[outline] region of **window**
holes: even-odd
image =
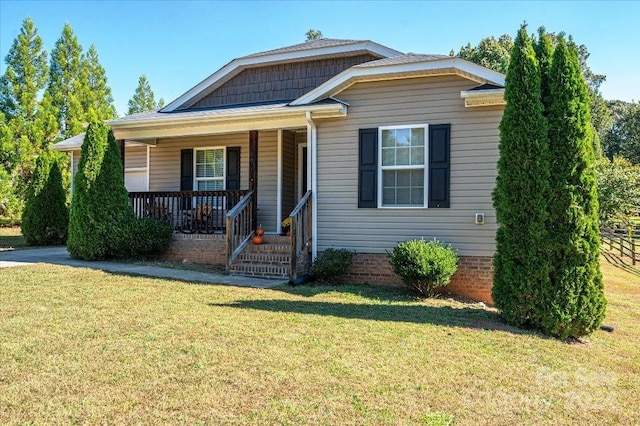
[[[395,126],[380,127],[378,138],[381,141],[379,151],[380,164],[378,177],[379,181],[379,207],[425,207],[425,195],[426,181],[425,164],[427,164],[427,125]]]
[[[208,148],[206,149],[196,149],[195,152],[195,190],[202,191],[213,191],[225,189],[225,148]]]

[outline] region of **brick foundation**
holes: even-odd
[[[172,242],[168,250],[163,254],[162,259],[172,261],[185,261],[193,263],[212,265],[226,265],[226,244],[225,235],[215,234],[190,234],[174,233]]]
[[[459,259],[458,268],[451,281],[442,291],[462,296],[492,304],[491,294],[493,273],[492,257],[461,256]],[[358,253],[354,258],[352,264],[344,281],[350,283],[363,283],[400,286],[404,286],[401,279],[393,273],[387,254],[372,254]]]

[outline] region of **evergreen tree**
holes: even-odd
[[[26,241],[28,245],[54,245],[63,244],[66,240],[69,216],[66,204],[66,192],[62,185],[62,176],[58,164],[57,157],[54,153],[43,152],[38,158],[36,167],[22,217],[21,228]]]
[[[127,255],[127,248],[131,243],[135,225],[135,216],[128,199],[128,193],[124,185],[123,172],[119,149],[112,132],[106,125],[94,121],[87,129],[81,152],[81,156],[74,182],[74,191],[71,208],[67,246],[72,257],[89,260]]]
[[[68,22],[64,27],[61,35],[51,53],[49,84],[47,90],[51,99],[52,104],[56,109],[58,126],[64,138],[75,136],[83,131],[83,123],[86,119],[82,106],[82,100],[88,98],[81,77],[81,59],[82,49]]]
[[[545,31],[544,27],[540,27],[538,30],[539,38],[536,47],[536,57],[539,63],[541,78],[541,98],[544,109],[543,113],[546,118],[548,115],[548,107],[550,100],[550,74],[552,58],[554,49],[551,38]]]
[[[144,73],[139,79],[139,82],[132,99],[129,100],[128,105],[128,110],[127,115],[153,110],[162,107],[155,100],[154,94]],[[163,105],[165,101],[161,98]]]
[[[100,63],[97,51],[95,45],[91,45],[90,49],[83,57],[81,63],[81,79],[83,86],[82,94],[84,94],[82,101],[82,108],[89,122],[90,121],[98,121],[116,118],[116,111],[113,105],[113,99],[111,89],[107,84],[106,72]]]
[[[571,336],[577,337],[590,333],[599,326],[604,317],[606,302],[603,292],[602,278],[599,267],[599,237],[595,158],[593,149],[589,91],[581,72],[576,46],[571,43],[568,47],[564,39],[560,37],[554,52],[549,80],[548,118],[549,162],[551,175],[548,208],[547,228],[550,232],[549,251],[551,289],[545,302],[547,311],[541,326],[546,333],[565,338]]]
[[[532,43],[523,24],[518,32],[512,51],[506,78],[505,97],[506,105],[500,127],[498,174],[493,196],[498,225],[496,239],[497,249],[494,259],[494,282],[492,294],[496,306],[507,321],[516,325],[539,328],[542,314],[539,309],[544,289],[549,287],[549,268],[546,262],[545,244],[547,240],[546,226],[548,222],[546,208],[546,197],[548,193],[549,170],[547,162],[547,128],[541,101],[541,80],[540,71]]]
[[[35,159],[43,148],[42,130],[36,118],[41,109],[37,101],[38,92],[45,87],[47,78],[47,55],[42,46],[42,41],[31,18],[26,18],[23,22],[19,35],[15,39],[5,59],[7,66],[4,74],[0,79],[0,114],[2,118],[3,132],[0,159],[5,169],[5,175],[10,178],[14,214],[20,211],[35,165]]]
[[[306,37],[305,42],[307,42],[322,39],[323,35],[321,31],[313,29],[309,29],[305,34]]]

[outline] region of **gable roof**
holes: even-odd
[[[269,55],[273,55],[283,53],[296,52],[313,49],[328,47],[343,46],[345,45],[361,43],[362,40],[332,39],[323,38],[298,44],[275,49],[256,53],[244,56],[237,59],[248,58],[252,58]]]
[[[365,63],[354,66],[346,70],[314,89],[290,103],[290,105],[302,105],[315,102],[322,99],[333,96],[357,82],[414,77],[441,75],[459,75],[482,84],[490,84],[503,87],[505,83],[505,76],[500,73],[456,57],[441,55],[425,55],[408,53]]]
[[[163,108],[160,112],[172,112],[184,106],[188,107],[216,89],[246,68],[287,62],[308,60],[314,58],[332,57],[368,53],[381,58],[385,58],[399,55],[402,53],[368,40],[320,39],[241,57],[233,60]]]

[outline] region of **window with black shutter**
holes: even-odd
[[[450,144],[450,124],[427,125],[423,123],[415,125],[387,126],[359,130],[358,208],[390,207],[397,208],[449,208]]]

